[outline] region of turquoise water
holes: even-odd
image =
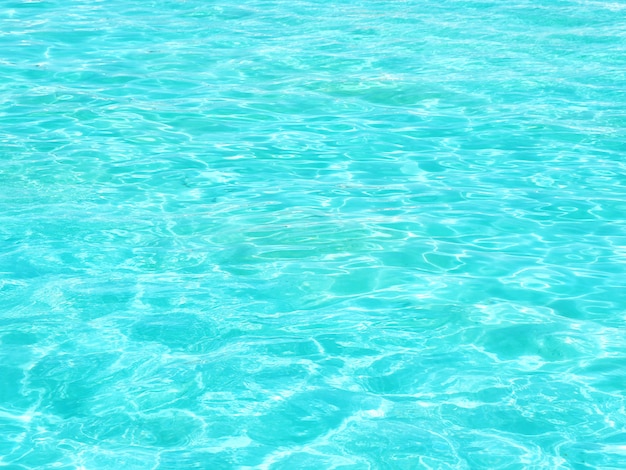
[[[49,1],[3,1],[0,21],[0,464],[11,469],[523,469],[624,469],[626,461],[626,3],[582,0],[442,1],[395,0],[279,1]]]

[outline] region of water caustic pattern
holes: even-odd
[[[0,22],[0,463],[9,469],[175,469],[179,468],[352,469],[515,469],[521,468],[622,469],[626,467],[626,6],[623,1],[312,1],[14,1],[3,2]]]

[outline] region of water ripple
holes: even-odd
[[[13,468],[441,468],[622,468],[626,466],[624,409],[626,208],[624,32],[621,2],[566,0],[560,2],[392,1],[279,2],[250,0],[240,3],[158,0],[151,3],[13,0],[0,11],[0,405],[0,464]]]

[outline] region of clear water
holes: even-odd
[[[519,468],[624,469],[626,461],[626,2],[581,0],[443,1],[410,0],[232,1],[2,1],[0,17],[0,463],[11,469],[332,469],[515,469]]]

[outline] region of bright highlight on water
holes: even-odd
[[[1,3],[0,20],[0,466],[9,469],[512,469],[625,469],[626,458],[626,2],[589,0],[435,1],[423,0],[231,1],[14,0]]]

